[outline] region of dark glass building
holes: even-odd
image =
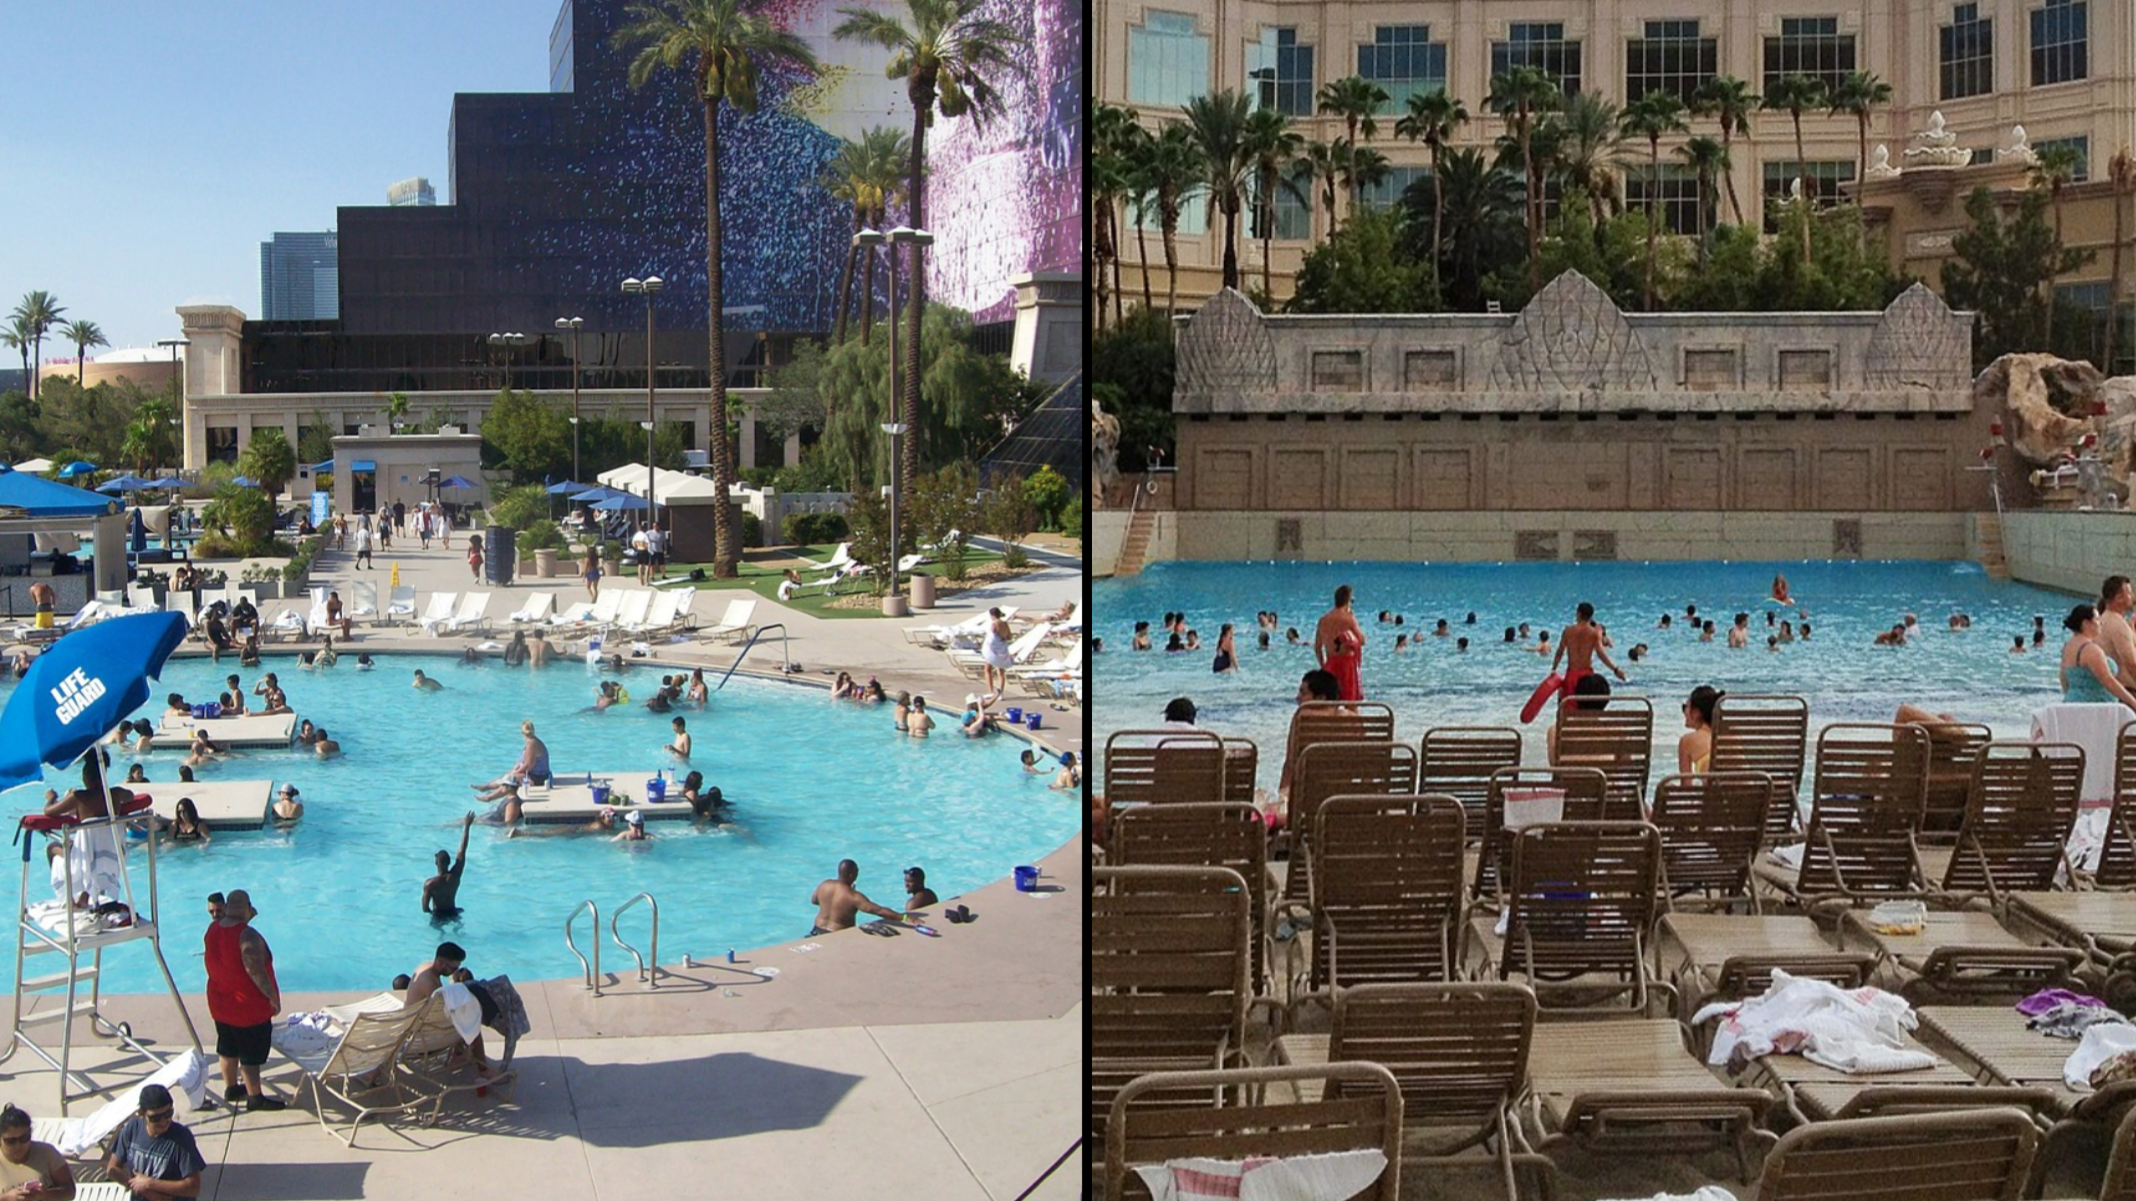
[[[260,243],[262,316],[269,320],[330,320],[338,316],[337,235],[330,231],[319,233],[277,232],[270,241]]]

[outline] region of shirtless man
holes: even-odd
[[[456,904],[456,897],[464,869],[466,851],[475,814],[469,811],[463,819],[462,834],[456,858],[443,850],[437,851],[435,857],[438,873],[424,883],[421,903],[422,911],[438,919],[448,919],[460,916],[461,911]]]
[[[423,965],[410,979],[404,999],[404,1009],[416,1007],[447,983],[455,979],[466,959],[466,952],[458,944],[448,941],[438,945],[432,961]],[[467,1043],[478,1077],[488,1077],[492,1071],[484,1052],[480,1033]],[[478,1002],[484,998],[477,993]]]
[[[907,890],[907,912],[917,911],[940,904],[938,896],[925,882],[925,874],[922,868],[916,866],[907,868],[904,874],[905,886]]]
[[[2116,574],[2107,577],[2102,586],[2098,612],[2099,642],[2115,665],[2118,678],[2125,680],[2136,679],[2136,630],[2132,630],[2129,614],[2136,601],[2136,593],[2128,577]]]
[[[42,580],[36,580],[30,586],[29,591],[35,607],[35,628],[42,630],[54,628],[54,609],[56,602],[56,593],[50,584]]]
[[[855,888],[859,869],[854,860],[844,859],[839,862],[836,878],[822,881],[811,894],[810,903],[818,906],[818,913],[809,935],[813,937],[854,927],[857,912],[864,911],[887,921],[901,922],[903,914],[876,904]]]
[[[1319,664],[1324,669],[1334,647],[1337,636],[1345,632],[1351,634],[1360,655],[1365,644],[1365,636],[1351,606],[1352,591],[1349,585],[1342,585],[1336,590],[1334,606],[1319,618],[1312,644]]]
[[[1594,606],[1582,601],[1576,608],[1576,622],[1563,630],[1556,652],[1552,659],[1551,670],[1555,674],[1561,661],[1565,663],[1560,698],[1571,693],[1581,678],[1593,673],[1592,661],[1597,658],[1622,682],[1627,679],[1624,672],[1611,660],[1605,647],[1601,629],[1594,621]]]

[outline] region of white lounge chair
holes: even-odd
[[[574,601],[565,609],[552,615],[548,623],[553,627],[569,627],[583,623],[594,608],[596,603],[592,601]]]
[[[190,1109],[196,1098],[204,1100],[211,1062],[200,1050],[187,1048],[134,1086],[117,1091],[115,1099],[84,1117],[47,1117],[33,1120],[32,1138],[50,1144],[69,1160],[101,1159],[101,1146],[127,1119],[137,1114],[139,1090],[151,1084],[163,1086],[177,1096],[184,1096]],[[121,1201],[131,1201],[131,1193],[122,1185],[112,1184],[119,1191],[110,1195]],[[77,1198],[93,1197],[86,1186],[77,1185]]]
[[[456,592],[432,593],[428,607],[417,621],[424,634],[436,634],[438,626],[452,619],[459,596]]]
[[[417,615],[415,588],[411,585],[392,586],[387,607],[381,616],[381,622],[402,625],[410,624]]]
[[[675,607],[673,629],[680,630],[695,628],[694,606],[699,592],[695,587],[678,592]]]
[[[1056,675],[1081,669],[1083,662],[1083,641],[1079,636],[1069,642],[1059,655],[1049,660],[1011,668],[1009,673],[1012,677]]]
[[[263,613],[259,629],[260,638],[264,641],[281,641],[292,640],[303,636],[307,628],[307,622],[297,606],[298,602],[278,602],[268,613]]]
[[[555,624],[576,632],[604,628],[615,620],[624,596],[624,589],[611,589],[603,592],[597,600],[589,604],[585,602],[576,603]]]
[[[285,1025],[277,1024],[275,1046],[304,1072],[322,1128],[352,1148],[360,1123],[376,1114],[407,1111],[428,1102],[436,1103],[437,1085],[398,1066],[399,1055],[417,1024],[443,1005],[437,993],[413,1008],[368,1009],[352,1014],[323,1052],[300,1048],[288,1038]],[[357,1110],[345,1137],[327,1122],[323,1108],[326,1093]],[[390,1097],[390,1103],[376,1104],[357,1099],[383,1093]]]
[[[643,625],[654,597],[667,595],[645,587],[622,592],[619,604],[609,622],[599,624],[599,632],[618,631],[628,631],[637,626]]]
[[[461,1083],[451,1079],[463,1069],[473,1069],[469,1040],[453,1017],[455,1007],[462,1009],[462,1022],[479,1023],[480,1004],[464,984],[450,983],[434,995],[440,1002],[416,1021],[397,1057],[403,1070],[426,1082],[435,1096],[433,1120],[447,1094],[503,1085],[515,1079],[512,1064],[518,1038],[505,1036],[503,1054],[489,1075],[467,1078]],[[478,1024],[476,1038],[482,1035]]]
[[[462,597],[456,614],[442,626],[446,633],[478,632],[486,628],[488,623],[487,610],[493,594],[489,592],[469,592]]]
[[[548,620],[552,613],[556,596],[555,592],[536,592],[531,594],[521,608],[509,615],[507,621],[511,624],[540,623]]]
[[[752,598],[730,601],[717,624],[703,631],[704,638],[709,641],[723,641],[734,638],[746,637],[753,628],[752,623],[756,601]]]
[[[981,612],[963,621],[947,625],[938,624],[910,627],[905,627],[903,633],[911,645],[939,648],[952,644],[962,636],[982,636],[992,618],[989,613]],[[1005,616],[1011,610],[1004,609]]]
[[[1012,666],[1026,663],[1034,657],[1040,645],[1053,629],[1051,623],[1041,621],[1033,625],[1008,646]],[[978,651],[951,650],[948,654],[952,664],[970,678],[982,678],[986,664]]]
[[[352,603],[346,614],[353,619],[369,619],[375,623],[379,617],[377,584],[369,581],[356,581],[351,584]]]
[[[327,602],[328,589],[324,587],[314,587],[309,589],[310,605],[306,619],[307,633],[313,635],[334,632],[328,617]]]
[[[851,555],[851,542],[842,542],[835,547],[833,555],[829,559],[818,565],[820,570],[830,570],[841,569],[852,565],[856,562]]]
[[[678,594],[670,592],[650,591],[650,600],[641,618],[635,622],[619,620],[616,628],[621,632],[642,636],[664,631],[672,622]]]

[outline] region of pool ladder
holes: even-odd
[[[657,989],[659,971],[657,963],[659,912],[657,900],[649,893],[641,892],[628,899],[613,912],[609,923],[611,938],[617,946],[631,954],[636,964],[638,980]],[[564,930],[567,946],[581,964],[583,981],[596,997],[601,996],[604,976],[600,967],[599,908],[592,899],[581,900],[566,920]],[[651,913],[649,956],[641,954],[620,936],[618,924],[625,913],[643,901]],[[590,915],[591,960],[578,949],[572,931],[581,914]]]
[[[791,662],[789,654],[787,629],[783,623],[770,623],[759,627],[753,632],[733,662],[722,676],[713,691],[720,691],[738,668],[747,654],[763,636],[773,630],[778,630],[780,634],[782,659],[782,677],[791,675]]]

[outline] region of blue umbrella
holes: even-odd
[[[604,486],[595,485],[588,488],[584,491],[575,493],[568,498],[573,501],[599,501],[629,494]]]
[[[143,478],[128,474],[114,478],[99,486],[96,491],[108,493],[123,493],[160,488],[168,486],[162,482]]]
[[[96,464],[83,460],[75,460],[65,465],[58,473],[62,478],[71,478],[93,472],[98,469]]]
[[[154,613],[114,618],[68,633],[37,658],[13,691],[0,718],[0,788],[42,779],[44,767],[65,768],[151,697],[149,685],[186,634],[186,619],[179,613]]]
[[[244,488],[256,488],[260,487],[259,482],[248,476],[240,475],[233,478],[231,482],[235,485]]]
[[[645,498],[627,494],[620,494],[600,501],[591,506],[594,510],[609,511],[638,510],[647,509],[648,503]]]
[[[131,552],[138,555],[147,549],[147,532],[144,519],[140,509],[137,507],[129,510],[130,524],[129,543]]]
[[[454,475],[443,480],[439,486],[445,489],[473,488],[477,485],[461,476]]]
[[[589,485],[567,480],[562,482],[549,485],[546,491],[551,495],[578,493],[599,486],[597,485]]]

